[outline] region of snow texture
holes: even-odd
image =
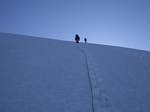
[[[49,39],[38,38],[21,35],[9,34],[5,34],[1,33],[0,36],[0,112],[70,112],[150,112],[150,91],[149,87],[150,83],[150,52],[146,51],[117,47],[111,46],[91,44],[77,44],[73,42],[68,42]]]

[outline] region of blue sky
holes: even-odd
[[[0,0],[0,32],[16,33],[41,37],[52,38],[62,40],[74,41],[74,36],[77,32],[80,36],[82,41],[83,37],[87,37],[89,42],[95,43],[127,47],[141,49],[150,50],[150,0]]]

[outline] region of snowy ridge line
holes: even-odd
[[[111,105],[109,101],[109,99],[104,90],[102,79],[99,79],[96,74],[94,67],[94,64],[92,62],[92,58],[91,61],[87,51],[86,52],[86,48],[83,48],[79,47],[80,51],[82,52],[85,57],[86,64],[88,73],[89,82],[91,86],[92,98],[92,103],[93,111],[91,112],[112,112],[111,107],[110,109]]]

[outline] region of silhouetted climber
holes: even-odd
[[[87,43],[87,38],[84,38],[84,42]]]
[[[76,43],[79,43],[80,39],[79,35],[77,34],[76,33],[75,38]]]

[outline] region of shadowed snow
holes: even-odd
[[[150,83],[150,52],[143,51],[118,47],[107,46],[103,45],[85,44],[77,44],[73,42],[68,42],[48,39],[36,38],[27,36],[10,34],[0,34],[0,112],[72,112],[142,112],[150,112],[150,91],[149,87]]]

